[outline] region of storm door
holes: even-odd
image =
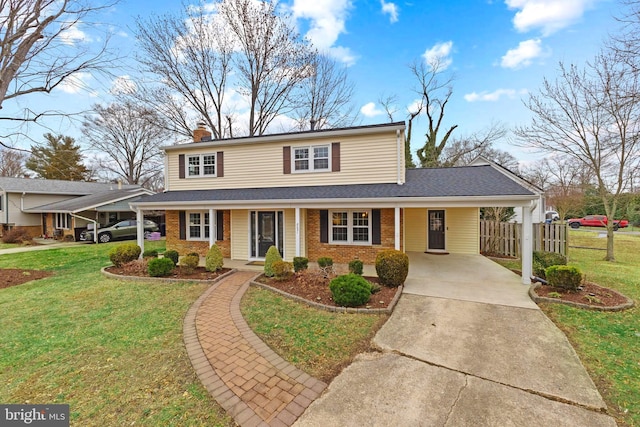
[[[270,246],[276,246],[282,256],[283,254],[283,213],[280,211],[251,211],[251,234],[250,241],[252,258],[264,258]]]
[[[428,210],[428,250],[445,250],[445,210]]]

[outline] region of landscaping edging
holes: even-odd
[[[536,303],[543,302],[563,304],[583,309],[598,311],[620,311],[628,309],[634,306],[634,301],[617,291],[609,289],[625,298],[627,302],[616,306],[608,307],[603,307],[586,304],[578,303],[571,301],[566,301],[559,299],[539,296],[535,291],[542,284],[536,283],[531,285],[529,289],[529,297]]]
[[[387,308],[363,308],[341,307],[330,306],[323,304],[314,302],[298,296],[286,292],[262,283],[252,280],[250,283],[251,285],[275,292],[287,298],[307,305],[311,307],[331,312],[344,313],[376,314],[391,314],[401,295],[402,294],[403,286],[399,286],[394,297]]]
[[[181,279],[161,277],[151,277],[129,276],[116,274],[106,271],[106,269],[114,265],[110,265],[102,268],[101,273],[106,277],[114,279],[128,280],[148,283],[151,282],[158,282],[158,281],[169,284],[174,283],[205,283],[212,284],[217,282],[236,272],[238,269],[231,269],[227,272],[213,279],[208,280],[192,279]]]

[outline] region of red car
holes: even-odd
[[[606,227],[608,222],[607,216],[603,215],[589,215],[582,218],[572,218],[567,221],[571,228],[577,229],[581,226],[600,227]],[[627,220],[614,220],[613,230],[618,230],[619,228],[623,228],[628,227],[629,224]]]

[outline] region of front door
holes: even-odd
[[[282,256],[283,253],[283,219],[282,212],[278,211],[251,211],[251,254],[252,258],[264,258],[270,246],[276,246]]]
[[[428,250],[445,250],[445,210],[428,210]]]

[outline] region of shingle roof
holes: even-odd
[[[31,193],[54,194],[79,195],[84,195],[107,191],[111,189],[117,189],[117,184],[58,180],[32,179],[20,178],[0,177],[0,189],[8,193],[22,192]],[[123,189],[130,188],[141,188],[137,185],[123,185]]]
[[[136,188],[108,190],[97,193],[79,197],[60,201],[24,210],[30,212],[36,213],[41,212],[69,212],[74,213],[93,208],[114,202],[125,199],[129,199],[132,201],[138,197],[144,195],[148,195],[148,190],[138,187]]]
[[[365,184],[263,188],[170,191],[141,198],[140,203],[164,203],[210,201],[237,201],[338,199],[410,198],[463,197],[486,196],[533,196],[532,192],[489,165],[449,168],[408,169],[406,173],[406,182],[403,186],[394,183],[378,184]]]

